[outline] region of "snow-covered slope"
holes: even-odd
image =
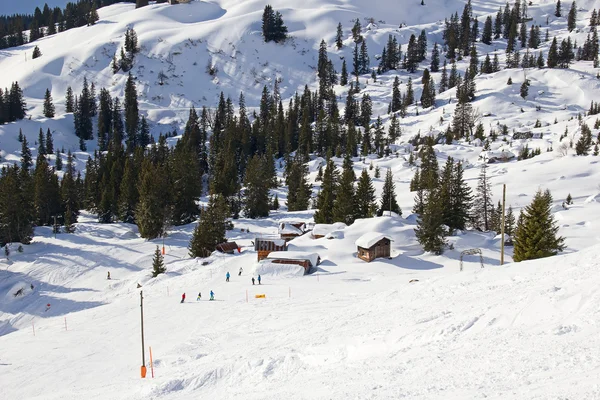
[[[178,399],[201,398],[238,399],[302,399],[383,398],[440,399],[488,398],[497,399],[600,398],[597,376],[600,372],[599,337],[600,277],[597,272],[600,247],[595,246],[574,254],[499,267],[497,249],[485,252],[483,270],[474,259],[465,263],[465,271],[459,272],[458,251],[451,251],[443,257],[421,256],[411,244],[414,239],[410,222],[384,217],[357,222],[345,230],[345,239],[311,239],[308,235],[290,242],[291,249],[320,253],[324,259],[315,274],[300,277],[263,275],[262,286],[251,286],[250,279],[257,254],[250,250],[250,237],[236,230],[231,234],[242,246],[241,254],[210,257],[208,266],[185,258],[187,230],[174,232],[167,241],[167,275],[149,280],[150,256],[155,243],[144,243],[122,225],[108,226],[88,222],[78,224],[79,234],[39,238],[0,273],[14,282],[34,283],[35,289],[24,296],[0,301],[3,313],[29,302],[16,322],[22,329],[0,338],[3,393],[8,398],[39,399]],[[353,243],[362,233],[375,230],[390,232],[395,238],[392,259],[364,263],[356,258]],[[138,282],[143,285],[145,342],[152,349],[155,378],[139,379],[141,356]],[[276,219],[256,225],[244,220],[238,224],[255,232],[274,230]],[[461,238],[461,245],[479,245],[476,233]],[[210,289],[217,293],[215,303],[207,300]],[[188,295],[185,304],[178,303],[183,291]],[[232,272],[231,282],[225,283],[225,272]],[[254,299],[255,294],[266,294],[266,299]],[[196,301],[197,292],[202,291],[202,301]],[[104,279],[110,269],[113,280]],[[235,273],[243,266],[242,277]]]

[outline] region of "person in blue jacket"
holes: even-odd
[[[261,277],[262,276],[258,275],[257,279],[258,281],[259,286],[261,283]]]
[[[211,289],[210,294],[210,299],[211,301],[214,300],[214,293]]]
[[[229,282],[230,277],[230,273],[228,271],[226,274],[226,282]]]

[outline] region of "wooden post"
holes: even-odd
[[[153,359],[151,345],[149,348],[150,363],[151,369],[151,374],[152,378],[154,378],[153,363]]]
[[[505,237],[505,206],[506,188],[506,184],[503,184],[502,210],[501,227],[501,254],[500,265],[504,265],[504,259]]]

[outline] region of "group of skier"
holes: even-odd
[[[231,276],[229,272],[227,272],[226,275],[226,282],[229,282]],[[260,286],[261,282],[261,278],[260,273],[257,278],[258,283]],[[241,276],[243,269],[241,266],[238,273],[238,276]],[[255,279],[256,278],[252,277],[252,284],[255,285]]]
[[[214,301],[214,293],[211,289],[210,293],[210,297],[209,301]],[[181,303],[184,303],[186,296],[185,291],[182,295],[181,299]],[[202,297],[201,292],[199,292],[197,297],[197,301],[200,301]]]
[[[251,279],[252,281],[252,285],[255,285],[255,281],[257,281],[260,286],[261,284],[261,277],[259,273],[256,280],[253,276]],[[180,304],[185,302],[185,300],[186,296],[185,291],[182,295]],[[210,301],[216,300],[214,298],[214,293],[211,289],[210,293],[210,297]],[[229,272],[227,272],[226,275],[226,282],[229,282],[231,276]],[[201,292],[199,292],[197,297],[197,301],[200,301],[202,297]],[[241,266],[238,273],[238,276],[241,276],[243,269]],[[109,280],[110,278],[110,272],[108,278]]]

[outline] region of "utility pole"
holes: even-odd
[[[502,210],[501,227],[501,254],[500,265],[504,265],[504,259],[505,237],[505,206],[506,188],[506,184],[503,184]]]
[[[143,320],[143,291],[140,291],[140,296],[141,318],[141,336],[142,354],[141,378],[145,378],[146,374],[145,357],[144,335]]]

